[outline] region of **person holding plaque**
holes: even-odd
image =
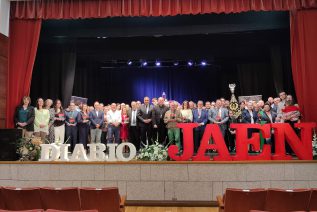
[[[166,125],[168,137],[170,143],[174,142],[178,147],[179,150],[181,150],[180,134],[180,130],[177,126],[177,122],[178,123],[182,122],[183,119],[182,118],[181,112],[176,109],[177,103],[174,101],[173,100],[170,104],[170,110],[168,110],[165,114],[164,118],[164,122]]]
[[[78,122],[78,116],[79,112],[76,110],[74,102],[70,102],[69,109],[69,111],[65,111],[65,115],[66,131],[66,139],[71,145],[71,151],[73,151],[77,142],[77,136],[78,130],[77,126]]]
[[[53,141],[57,144],[62,144],[64,143],[65,131],[65,116],[61,101],[58,98],[55,102],[54,111],[54,120],[53,124],[54,128],[54,137],[55,141]]]
[[[193,120],[193,112],[189,107],[189,103],[188,101],[184,101],[182,105],[182,109],[180,110],[182,117],[182,122],[185,123],[191,123]]]
[[[87,149],[88,137],[90,127],[90,123],[88,107],[87,104],[83,104],[81,108],[81,111],[79,112],[78,121],[79,140],[79,143],[84,145],[85,149]]]

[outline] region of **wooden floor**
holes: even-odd
[[[218,212],[218,208],[214,207],[150,207],[132,206],[127,206],[125,212]]]

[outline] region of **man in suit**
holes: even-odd
[[[225,139],[225,135],[227,127],[227,123],[229,118],[228,113],[228,109],[224,107],[222,107],[222,103],[221,100],[217,100],[216,103],[215,108],[209,111],[208,118],[210,122],[210,123],[214,124],[218,124],[222,133],[222,134]]]
[[[154,135],[153,140],[156,140],[156,136],[158,139],[157,139],[160,144],[166,144],[166,140],[167,132],[166,125],[164,122],[164,118],[166,111],[167,113],[168,107],[165,105],[164,98],[160,97],[158,100],[158,105],[155,107],[154,107],[152,115],[152,119],[154,131]]]
[[[130,109],[128,113],[129,119],[129,142],[133,143],[135,146],[137,151],[139,151],[140,147],[139,127],[138,113],[137,106],[135,101],[132,101],[131,104],[131,111]]]
[[[198,101],[197,105],[197,109],[194,109],[193,112],[193,121],[194,123],[198,123],[199,126],[195,128],[194,129],[194,152],[197,152],[198,148],[199,148],[201,139],[204,133],[205,129],[208,119],[208,114],[206,110],[204,109],[203,108],[203,101]]]
[[[70,102],[69,109],[69,111],[65,111],[65,118],[66,130],[65,128],[66,134],[66,140],[69,139],[71,146],[71,151],[73,151],[78,141],[77,140],[78,129],[77,126],[78,122],[78,118],[79,112],[76,110],[74,102]]]
[[[149,143],[150,144],[151,143],[152,135],[152,115],[153,107],[154,106],[150,105],[150,101],[149,97],[144,97],[144,104],[140,106],[137,117],[138,119],[138,123],[140,128],[141,138],[142,143],[145,145]],[[136,106],[137,108],[137,103]]]
[[[104,115],[103,111],[100,110],[100,105],[98,101],[97,100],[94,104],[94,110],[89,113],[89,117],[91,122],[91,131],[90,129],[91,135],[91,143],[100,143],[101,141],[102,127],[104,123]]]

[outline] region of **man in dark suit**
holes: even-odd
[[[89,117],[91,122],[91,143],[100,143],[101,141],[102,127],[104,123],[104,115],[103,111],[99,110],[100,106],[98,101],[97,100],[94,104],[94,107],[95,109],[89,113]]]
[[[198,101],[197,106],[197,110],[196,108],[193,112],[193,121],[194,123],[198,123],[199,126],[194,129],[194,152],[197,152],[198,148],[199,148],[201,139],[204,133],[205,129],[208,119],[208,114],[206,110],[204,109],[203,108],[203,101]]]
[[[144,97],[144,104],[140,106],[140,108],[138,111],[138,115],[137,115],[139,127],[140,127],[141,139],[142,142],[145,146],[148,142],[149,144],[151,143],[152,133],[152,115],[153,107],[154,106],[150,105],[150,101],[149,97]]]
[[[135,101],[132,101],[131,104],[131,111],[130,109],[128,113],[129,119],[129,142],[133,143],[135,146],[137,151],[139,151],[140,147],[139,127],[138,113],[137,106]]]
[[[169,108],[165,105],[164,104],[164,98],[160,97],[158,100],[158,105],[155,107],[154,107],[152,115],[152,120],[153,124],[154,132],[153,140],[156,140],[156,136],[158,139],[157,139],[160,144],[166,144],[166,140],[167,132],[166,125],[164,122],[164,118],[166,111],[168,111]]]
[[[225,135],[227,127],[227,123],[229,118],[228,113],[228,109],[224,107],[222,107],[222,103],[221,100],[217,100],[216,103],[215,108],[209,111],[208,118],[210,122],[210,123],[214,124],[218,124],[222,133],[222,134],[225,139]]]

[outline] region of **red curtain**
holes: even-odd
[[[8,128],[12,128],[14,126],[13,122],[14,112],[16,107],[21,101],[22,97],[29,94],[33,67],[36,55],[37,49],[41,26],[41,20],[22,20],[14,19],[10,21],[9,48],[9,67],[8,78],[7,101],[7,115],[6,124]]]
[[[316,96],[317,84],[317,39],[317,9],[313,9],[311,10],[305,10],[295,11],[291,13],[291,43],[292,65],[292,70],[295,88],[298,101],[303,113],[305,121],[317,121],[317,100]]]
[[[196,14],[219,13],[232,13],[248,11],[270,11],[293,10],[317,7],[317,0],[74,0],[35,0],[31,1],[17,1],[11,2],[11,18],[44,19],[67,19],[90,18],[99,18],[121,16],[173,16],[183,14]]]

